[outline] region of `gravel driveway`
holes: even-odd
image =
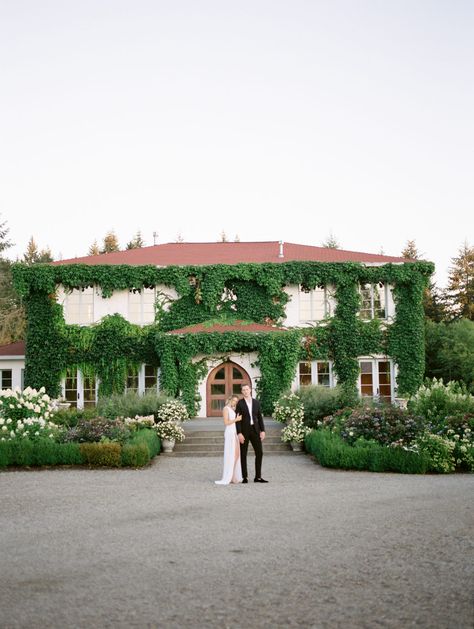
[[[221,458],[177,458],[160,456],[146,470],[83,470],[81,469],[0,472],[0,628],[183,627],[296,627],[337,628],[382,627],[471,628],[473,620],[473,475],[417,476],[336,471],[321,468],[306,455],[264,457],[263,471],[269,485],[214,486],[213,480],[220,478]]]

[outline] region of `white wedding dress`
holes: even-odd
[[[240,452],[240,444],[238,440],[235,422],[225,427],[224,436],[224,449],[223,472],[222,479],[214,482],[217,484],[224,485],[230,484],[233,478],[239,483],[243,480],[241,471]],[[234,420],[236,416],[235,412],[231,407],[227,406],[229,419]],[[236,448],[238,453],[238,457],[235,461],[236,452]]]

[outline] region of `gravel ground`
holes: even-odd
[[[213,480],[220,478],[221,458],[186,459],[161,456],[146,470],[91,470],[75,469],[0,472],[0,628],[181,627],[298,627],[333,628],[385,627],[472,628],[473,619],[473,475],[421,476],[334,471],[319,467],[306,455],[290,455],[264,458],[263,475],[271,481],[268,485],[215,486]]]

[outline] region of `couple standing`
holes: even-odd
[[[223,411],[223,417],[225,426],[224,437],[224,456],[223,475],[221,480],[214,482],[225,485],[232,483],[248,483],[247,466],[247,455],[249,440],[255,452],[255,475],[254,482],[264,483],[268,482],[261,477],[261,470],[263,453],[262,442],[265,437],[265,428],[259,401],[252,398],[250,385],[246,384],[241,387],[243,398],[239,400],[238,395],[233,395],[227,401]]]

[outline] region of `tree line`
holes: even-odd
[[[438,288],[434,281],[427,287],[424,297],[424,306],[426,318],[426,377],[442,377],[444,381],[455,380],[461,382],[474,391],[474,246],[470,246],[466,240],[451,261],[446,289]],[[24,308],[12,285],[11,268],[12,261],[5,256],[13,244],[8,237],[9,231],[7,221],[0,221],[0,345],[25,339],[26,323]],[[48,263],[53,261],[53,256],[49,247],[40,249],[32,236],[24,254],[19,260],[26,264]],[[115,232],[111,229],[99,243],[95,239],[89,248],[87,255],[98,255],[122,250]],[[414,240],[408,240],[400,255],[406,259],[418,260],[422,258]],[[135,234],[125,245],[126,250],[141,248],[145,246],[145,242],[140,231]],[[340,245],[334,235],[330,234],[328,238],[320,244],[323,247],[339,249]],[[222,242],[230,242],[223,230],[218,239]],[[175,242],[184,242],[180,233]],[[241,240],[236,234],[234,242]]]

